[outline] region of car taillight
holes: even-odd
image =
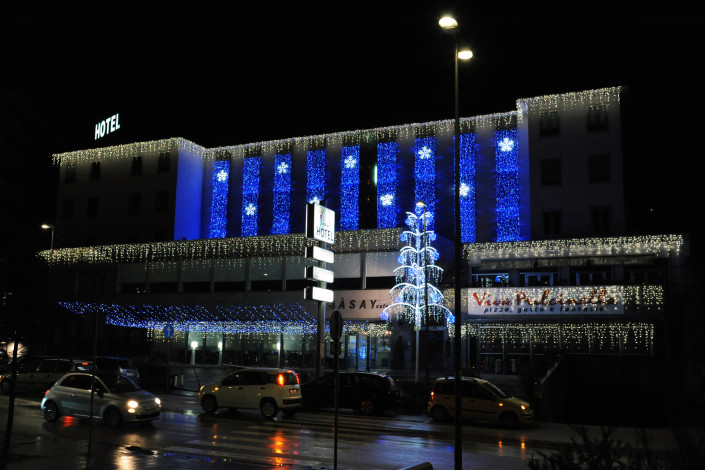
[[[285,379],[284,375],[280,373],[277,377],[277,381],[278,385],[283,386],[285,383]]]
[[[434,398],[434,396],[435,392],[433,391],[431,391],[430,396],[432,401]]]
[[[294,373],[296,378],[296,383],[299,384],[300,384],[299,378],[298,374]]]

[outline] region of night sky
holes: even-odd
[[[143,2],[133,9],[107,2],[68,7],[47,2],[11,2],[0,5],[0,163],[5,231],[2,239],[32,236],[40,243],[49,243],[36,227],[55,218],[56,170],[51,163],[52,154],[88,148],[181,136],[206,147],[212,147],[453,118],[453,41],[436,24],[442,13],[454,12],[461,25],[463,38],[476,56],[460,68],[461,117],[512,111],[518,98],[621,85],[626,86],[625,155],[632,224],[649,233],[694,232],[700,217],[694,209],[702,183],[695,162],[702,158],[703,73],[701,69],[703,17],[672,1],[667,12],[663,2],[581,2],[581,7],[564,2],[457,2],[464,7],[455,9],[450,2],[393,2],[394,6],[381,7],[371,2],[333,2],[323,11],[301,6],[278,8],[179,6],[175,3]],[[96,142],[93,137],[94,124],[118,112],[122,129]]]

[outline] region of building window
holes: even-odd
[[[591,183],[609,182],[611,178],[610,169],[610,154],[601,154],[599,155],[593,155],[588,157],[588,171],[590,184]]]
[[[554,159],[544,159],[540,161],[540,170],[541,184],[542,186],[559,185],[561,184],[561,170],[562,168],[561,159],[556,158]]]
[[[168,173],[170,170],[170,152],[160,152],[158,162],[158,173]]]
[[[129,195],[128,202],[128,214],[135,215],[140,213],[141,207],[141,193],[133,193]]]
[[[132,176],[141,175],[142,173],[142,157],[140,156],[136,156],[138,157],[133,157],[132,161],[131,174]]]
[[[590,106],[588,110],[587,121],[587,126],[588,132],[593,132],[604,131],[608,130],[608,120],[607,109],[606,105],[601,105],[597,106]]]
[[[164,213],[168,212],[169,204],[169,190],[161,190],[156,193],[155,204],[155,212],[160,213]]]
[[[101,166],[100,162],[92,162],[91,167],[90,176],[90,180],[96,180],[100,179],[101,173]]]
[[[87,202],[86,213],[86,217],[90,219],[97,218],[99,213],[99,197],[90,197]]]
[[[601,206],[591,208],[591,216],[593,231],[593,235],[609,235],[611,232],[611,208],[608,206]]]
[[[549,237],[555,237],[561,234],[561,211],[548,211],[543,213],[544,231],[544,236]]]
[[[554,136],[558,136],[560,132],[558,111],[545,111],[540,114],[540,137]]]
[[[65,177],[65,183],[74,183],[76,180],[77,170],[77,166],[76,162],[69,162],[66,164]]]
[[[63,201],[62,206],[62,220],[72,220],[74,215],[74,203],[73,199],[67,199]]]

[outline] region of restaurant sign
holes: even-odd
[[[468,315],[543,314],[624,314],[624,298],[622,286],[546,286],[544,287],[498,288],[474,288],[468,289]]]

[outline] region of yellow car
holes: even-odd
[[[465,419],[497,423],[506,428],[515,428],[521,425],[526,425],[533,422],[533,411],[529,403],[518,398],[509,396],[496,386],[487,380],[471,377],[462,377],[462,387],[461,408],[462,418]],[[453,377],[435,379],[427,410],[428,414],[436,421],[446,421],[455,414],[455,381]]]

